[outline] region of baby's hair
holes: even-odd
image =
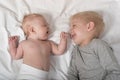
[[[24,32],[26,36],[27,37],[29,33],[28,30],[27,30],[29,25],[31,25],[33,20],[37,18],[44,17],[40,14],[34,13],[30,14],[28,14],[23,17],[22,26]]]

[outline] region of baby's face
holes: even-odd
[[[81,43],[84,39],[86,35],[87,30],[86,26],[88,25],[84,23],[77,19],[72,19],[70,22],[70,33],[71,37],[75,44],[79,44],[77,45],[81,44]]]
[[[41,19],[36,20],[34,27],[35,25],[36,27],[35,26],[36,34],[39,38],[39,39],[43,40],[47,40],[49,35],[50,30],[49,32],[49,26],[47,22],[44,18],[39,18]]]

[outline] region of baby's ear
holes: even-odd
[[[87,31],[89,31],[93,30],[95,26],[94,22],[90,22],[88,23],[87,24]]]
[[[29,32],[35,32],[35,31],[33,26],[29,26],[28,29]]]

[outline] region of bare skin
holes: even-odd
[[[46,24],[46,22],[42,21],[39,19],[37,19],[39,20],[34,24],[38,27],[37,28],[33,27],[33,28],[34,29],[29,32],[30,33],[26,40],[21,41],[18,45],[18,40],[19,42],[18,36],[15,36],[9,37],[9,47],[10,53],[13,59],[19,59],[23,58],[23,63],[38,69],[46,71],[49,71],[50,63],[50,56],[51,54],[60,55],[64,53],[66,49],[67,45],[67,33],[63,32],[61,32],[61,36],[60,34],[61,39],[59,44],[57,44],[52,41],[48,40],[49,30],[48,26],[46,26]],[[44,31],[42,35],[43,36],[40,36],[41,34],[39,30],[38,30],[40,27],[40,30]],[[43,23],[41,24],[45,24],[45,25],[40,25],[40,22]],[[38,24],[37,22],[38,22],[39,22]]]

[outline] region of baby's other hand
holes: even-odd
[[[10,37],[9,38],[9,46],[16,47],[17,47],[19,39],[19,36],[12,36]]]
[[[60,37],[62,39],[68,39],[66,38],[70,35],[69,34],[65,32],[61,32]]]

